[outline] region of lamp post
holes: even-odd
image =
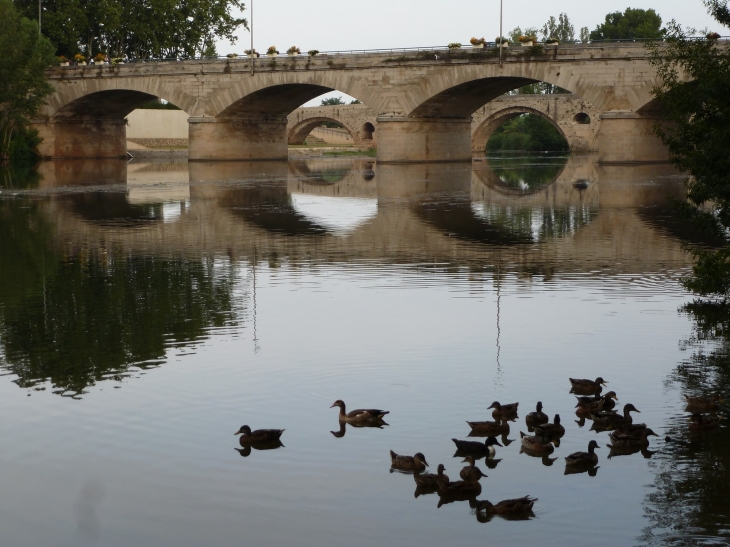
[[[498,46],[499,48],[499,64],[501,68],[503,61],[503,44],[502,40],[503,32],[503,0],[500,0],[500,19],[499,42]]]
[[[253,0],[250,0],[250,14],[251,12],[250,21],[250,35],[251,43],[250,47],[251,57],[251,75],[254,76],[254,69],[255,57],[254,48],[253,25]]]

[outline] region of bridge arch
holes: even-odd
[[[313,130],[327,122],[334,122],[339,124],[348,131],[353,140],[353,143],[357,145],[361,139],[356,129],[345,122],[332,117],[317,116],[303,120],[289,129],[288,140],[288,145],[299,145],[304,144],[307,137]]]
[[[532,114],[548,121],[561,135],[566,141],[571,151],[574,149],[575,145],[573,135],[564,131],[564,128],[549,116],[537,109],[521,105],[506,108],[498,111],[487,118],[473,131],[472,138],[472,146],[474,152],[484,152],[488,141],[494,132],[501,126],[508,121],[524,114]]]

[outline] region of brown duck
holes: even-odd
[[[488,457],[493,457],[496,453],[494,446],[503,446],[495,437],[491,436],[485,439],[484,443],[475,441],[471,441],[459,440],[454,438],[452,439],[458,450],[463,453],[480,455],[484,454]]]
[[[440,483],[437,485],[438,491],[441,496],[461,496],[466,495],[468,496],[481,494],[481,486],[478,479],[488,477],[480,469],[475,467],[475,470],[471,476],[470,480],[444,483]]]
[[[542,411],[543,407],[542,402],[538,401],[536,405],[536,410],[530,413],[525,417],[526,425],[534,427],[535,426],[547,423],[549,421],[549,417]]]
[[[687,403],[686,411],[696,413],[703,413],[714,412],[718,409],[718,404],[723,402],[719,394],[714,394],[707,398],[701,397],[694,397],[685,395],[684,397]]]
[[[523,498],[503,500],[495,504],[493,504],[487,500],[481,500],[477,502],[476,511],[484,511],[488,514],[511,515],[531,512],[534,504],[538,500],[529,496],[521,497]]]
[[[573,391],[578,393],[593,394],[597,394],[601,392],[603,388],[607,383],[602,377],[598,377],[595,381],[587,379],[577,379],[569,378]]]
[[[436,487],[440,483],[449,483],[449,477],[444,474],[445,468],[444,464],[439,464],[437,470],[437,474],[430,473],[420,474],[414,474],[414,480],[418,485],[426,487]]]
[[[566,466],[592,465],[596,465],[598,461],[598,457],[595,453],[595,448],[599,448],[599,446],[595,440],[591,440],[589,443],[587,452],[575,452],[565,457]]]
[[[610,391],[603,396],[591,397],[579,397],[576,406],[576,414],[581,415],[588,415],[592,413],[597,413],[603,411],[612,410],[615,406],[618,399],[616,394],[614,391]]]
[[[391,467],[395,469],[414,471],[423,471],[429,465],[426,460],[424,455],[421,452],[417,453],[413,456],[399,455],[392,451],[390,451],[391,461]]]
[[[495,421],[467,422],[474,434],[489,435],[495,436],[498,435],[505,435],[509,434],[510,430],[509,422],[505,419],[499,420],[499,419]]]
[[[626,433],[622,433],[619,431],[614,431],[610,434],[610,438],[614,446],[609,445],[609,447],[623,448],[624,447],[637,447],[639,448],[648,446],[649,444],[648,436],[659,436],[650,428],[644,428],[635,434]]]
[[[345,403],[341,400],[337,400],[332,404],[330,408],[336,407],[340,407],[339,420],[342,422],[356,423],[361,422],[373,422],[381,420],[389,411],[377,409],[358,409],[347,413]]]
[[[544,441],[542,437],[536,436],[529,436],[522,432],[520,432],[522,446],[528,454],[543,455],[548,455],[553,453],[554,449],[553,443]]]
[[[512,418],[516,417],[517,412],[519,403],[515,403],[502,405],[499,402],[495,401],[487,408],[489,409],[493,409],[492,415],[495,420],[499,420],[505,418]]]
[[[252,431],[248,425],[244,425],[233,435],[241,435],[239,441],[241,445],[250,444],[255,444],[272,443],[278,441],[285,430],[283,429],[264,429]]]
[[[600,413],[590,414],[595,424],[607,429],[615,429],[633,425],[633,420],[630,414],[632,412],[641,413],[634,405],[629,403],[624,406],[623,415],[611,413]]]
[[[535,426],[535,432],[539,435],[546,439],[557,439],[561,438],[565,433],[565,428],[561,425],[560,420],[560,416],[556,413],[552,424],[547,423],[545,424]]]

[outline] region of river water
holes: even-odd
[[[730,461],[727,428],[691,436],[682,396],[726,392],[730,381],[727,351],[728,314],[721,307],[696,305],[678,283],[693,264],[683,245],[712,245],[672,213],[672,200],[683,196],[682,179],[668,166],[598,166],[592,157],[509,156],[462,165],[377,165],[368,159],[322,158],[285,162],[217,163],[89,161],[43,163],[36,174],[5,174],[0,205],[0,546],[277,546],[596,545],[727,545],[730,540]],[[539,498],[529,519],[512,520],[476,513],[473,500],[440,505],[437,493],[417,496],[413,475],[390,471],[389,453],[424,453],[433,471],[440,462],[454,481],[463,465],[451,440],[468,438],[467,420],[487,420],[491,401],[520,402],[520,413],[493,460],[477,462],[486,475],[478,499],[495,502],[528,494]],[[657,431],[648,450],[628,456],[610,455],[608,435],[577,422],[568,378],[606,378],[622,404],[633,403],[642,413],[634,415]],[[567,431],[551,460],[520,453],[520,430],[539,399],[549,415],[559,414]],[[350,408],[374,407],[390,410],[383,428],[340,428],[333,402],[342,398]],[[280,449],[245,451],[233,434],[244,423],[257,428],[285,428]],[[589,473],[565,474],[564,456],[587,447],[591,439],[598,440],[599,467]]]

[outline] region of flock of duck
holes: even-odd
[[[452,439],[457,449],[455,456],[460,456],[467,465],[461,469],[458,481],[452,481],[444,472],[446,467],[439,463],[436,473],[425,473],[428,462],[423,454],[403,455],[390,451],[391,469],[412,473],[417,486],[415,495],[439,493],[439,506],[454,501],[469,501],[479,516],[501,515],[514,518],[528,518],[537,499],[529,496],[504,500],[494,504],[487,500],[476,500],[481,493],[480,479],[488,476],[475,465],[483,457],[488,468],[494,468],[499,460],[495,458],[497,446],[504,447],[513,441],[506,438],[510,431],[510,423],[517,420],[519,403],[503,404],[495,401],[487,408],[492,410],[493,421],[466,421],[471,428],[470,437],[486,437],[485,442]],[[615,455],[628,455],[640,452],[648,457],[649,436],[659,436],[645,424],[634,423],[631,412],[641,412],[632,404],[626,404],[620,414],[616,409],[617,394],[613,391],[600,395],[607,382],[600,377],[595,380],[570,378],[571,392],[577,396],[576,413],[580,427],[589,418],[593,423],[591,430],[598,432],[609,432],[609,458]],[[550,458],[566,431],[556,413],[551,424],[541,402],[537,401],[536,410],[526,415],[525,421],[529,434],[520,431],[521,453],[542,458],[545,465],[551,465],[558,458]],[[686,396],[687,411],[691,413],[690,431],[707,431],[717,428],[721,419],[715,412],[722,401],[718,394],[707,398]],[[382,409],[358,409],[347,412],[344,401],[336,400],[330,408],[339,407],[340,432],[331,432],[336,436],[343,436],[345,424],[361,427],[378,427],[385,425],[384,418],[390,412]],[[284,429],[264,429],[253,431],[245,424],[235,434],[240,435],[241,455],[248,455],[252,447],[259,449],[277,448],[283,446],[280,439]],[[599,446],[596,440],[590,440],[586,451],[578,451],[565,456],[565,474],[587,472],[594,477],[599,459],[595,451]],[[496,437],[501,435],[504,446]]]

